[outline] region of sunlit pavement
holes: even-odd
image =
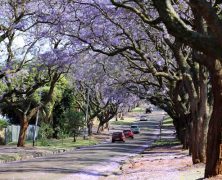
[[[98,179],[104,177],[113,173],[116,173],[119,168],[120,164],[131,156],[133,156],[141,152],[145,148],[149,146],[158,136],[159,132],[159,123],[163,118],[164,114],[160,111],[158,112],[156,111],[148,115],[148,121],[136,121],[135,123],[141,127],[141,133],[136,135],[134,139],[127,139],[125,143],[120,142],[114,143],[109,142],[89,147],[82,148],[75,151],[61,154],[38,158],[30,160],[25,161],[13,162],[0,165],[0,179],[5,179],[36,180],[53,180],[60,179],[64,180],[69,179],[91,179],[89,180]],[[123,127],[123,129],[128,127]]]

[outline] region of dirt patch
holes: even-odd
[[[143,154],[137,156],[130,159],[120,168],[122,174],[116,175],[112,175],[106,178],[110,180],[119,179],[131,179],[146,180],[144,179],[153,180],[161,180],[159,179],[168,180],[176,180],[181,179],[192,180],[199,179],[203,178],[204,172],[204,164],[192,165],[191,157],[189,156],[187,151],[181,150],[181,146],[175,146],[171,147],[158,147],[151,149],[145,150]]]
[[[101,143],[102,142],[110,141],[110,136],[111,138],[109,131],[108,130],[104,130],[104,131],[98,134],[96,133],[93,134],[93,138],[97,140],[97,141]]]

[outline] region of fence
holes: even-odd
[[[6,128],[4,128],[0,129],[0,143],[3,144],[8,144],[10,142],[17,142],[19,136],[20,126],[16,125],[11,125]],[[27,130],[26,140],[32,140],[33,138],[35,126],[33,125],[29,125],[28,129]],[[36,133],[36,137],[38,134],[39,126],[38,128],[37,126]]]

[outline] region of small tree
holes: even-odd
[[[4,119],[0,119],[0,128],[6,128],[7,127],[9,123],[5,120]]]
[[[41,143],[43,146],[48,145],[48,139],[52,137],[53,133],[53,128],[49,125],[51,124],[49,124],[42,122],[39,130],[39,134],[41,142]]]
[[[66,111],[64,119],[65,120],[64,129],[65,127],[67,131],[72,135],[74,139],[73,138],[73,142],[76,142],[76,137],[81,134],[81,129],[84,127],[85,123],[84,118],[84,114],[80,112],[77,112],[71,109],[70,109]]]

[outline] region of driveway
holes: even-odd
[[[120,142],[114,143],[109,142],[89,147],[81,148],[72,152],[70,152],[24,161],[13,162],[4,164],[0,164],[0,179],[5,179],[38,180],[54,180],[59,179],[63,180],[74,179],[89,179],[91,180],[96,179],[100,179],[109,175],[113,173],[117,173],[119,168],[120,164],[131,156],[133,156],[139,153],[152,143],[158,137],[159,131],[159,121],[161,121],[163,117],[162,112],[154,112],[149,115],[149,121],[138,121],[134,122],[141,127],[141,134],[135,135],[135,138],[133,140],[129,139],[124,143]],[[120,126],[119,129],[114,129],[113,131],[121,130],[128,127]]]

